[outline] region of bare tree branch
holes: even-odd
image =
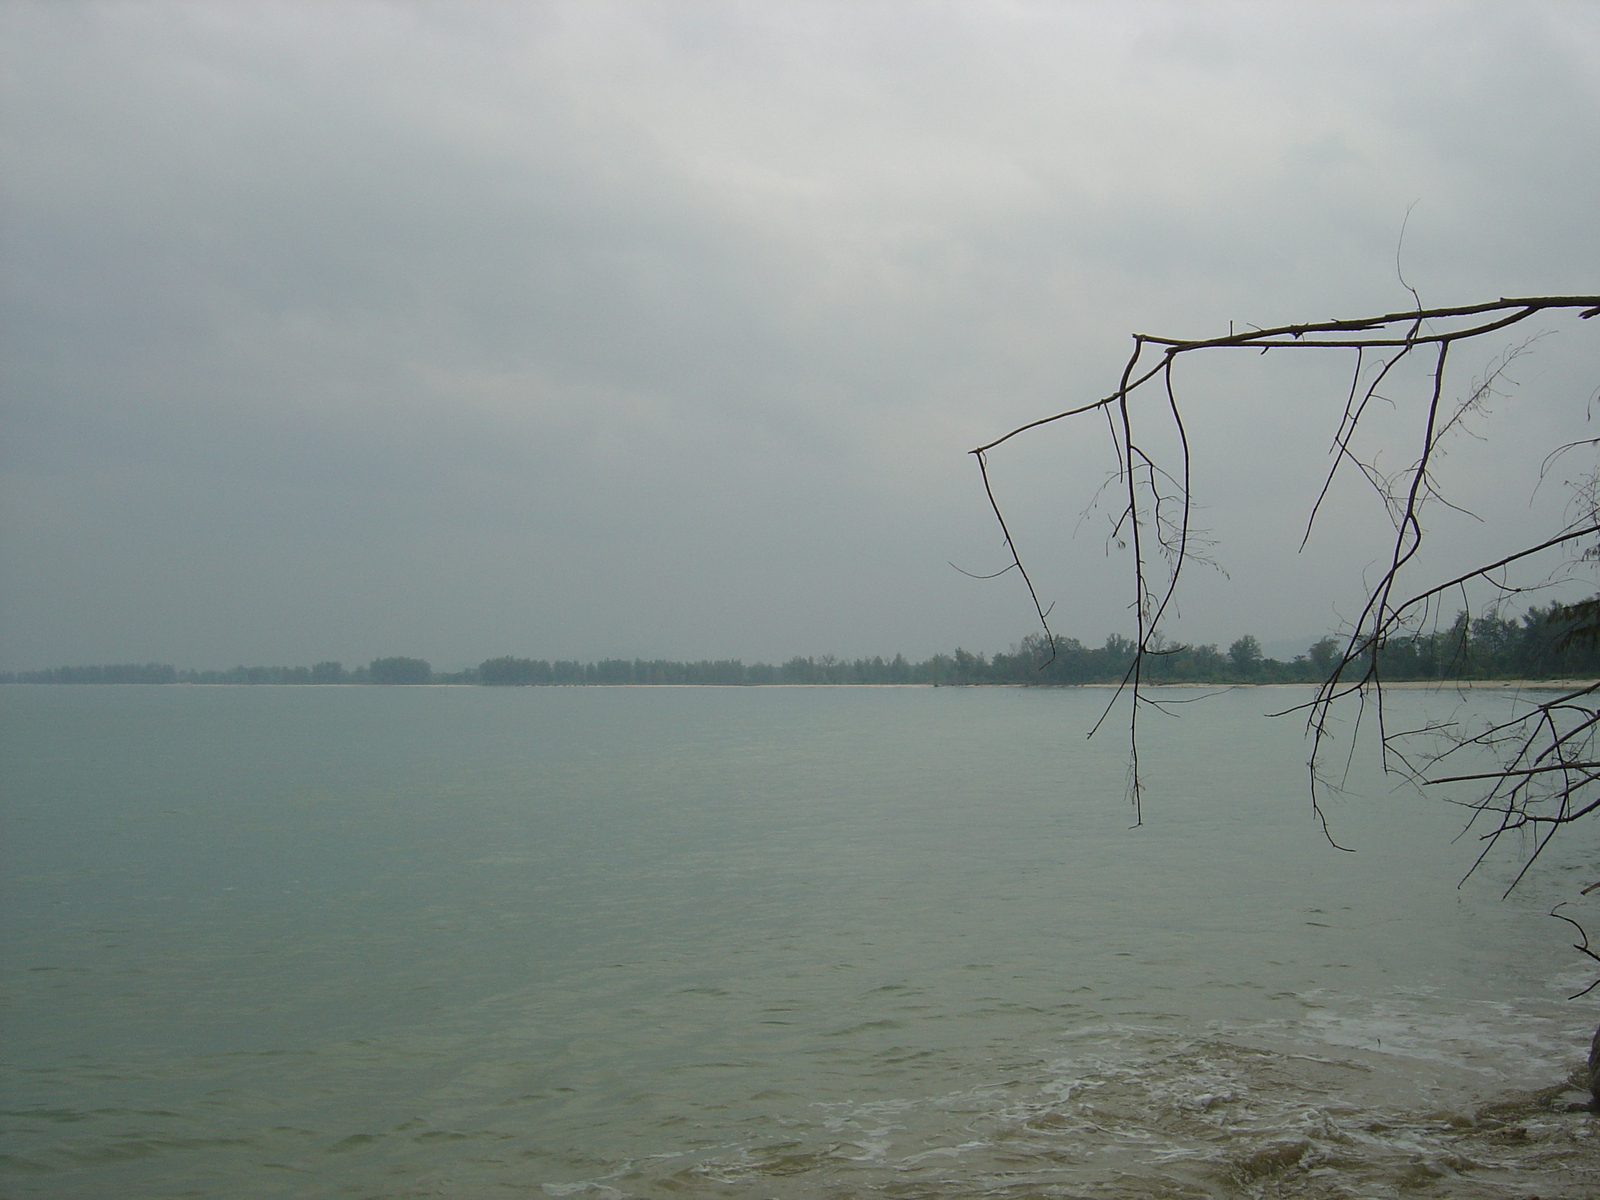
[[[1458,401],[1447,403],[1452,348],[1546,314],[1576,313],[1584,321],[1600,314],[1600,294],[1503,298],[1467,305],[1415,309],[1372,316],[1248,329],[1197,340],[1137,333],[1115,391],[1101,399],[1026,423],[973,450],[989,502],[1055,655],[1048,614],[996,498],[988,455],[1012,439],[1050,424],[1097,412],[1104,415],[1112,438],[1119,509],[1112,524],[1112,538],[1132,551],[1132,604],[1137,633],[1131,665],[1091,735],[1125,695],[1129,703],[1129,798],[1140,823],[1144,785],[1139,770],[1140,714],[1156,702],[1148,696],[1147,664],[1169,651],[1162,631],[1186,564],[1195,554],[1190,444],[1172,374],[1179,356],[1208,350],[1355,350],[1354,370],[1330,448],[1332,462],[1308,516],[1304,545],[1343,466],[1359,470],[1389,511],[1395,532],[1379,578],[1370,586],[1338,659],[1303,709],[1312,746],[1309,765],[1311,805],[1330,843],[1337,845],[1320,802],[1322,788],[1336,786],[1348,770],[1363,721],[1373,721],[1385,766],[1425,784],[1477,782],[1491,785],[1470,807],[1474,819],[1494,818],[1484,852],[1512,831],[1542,830],[1522,870],[1541,855],[1554,831],[1600,810],[1600,706],[1592,688],[1576,688],[1489,729],[1467,732],[1451,724],[1404,730],[1389,729],[1382,675],[1385,648],[1434,615],[1443,596],[1483,580],[1507,597],[1525,589],[1505,576],[1507,569],[1569,546],[1583,544],[1587,556],[1600,559],[1600,483],[1590,482],[1584,513],[1557,534],[1447,580],[1408,593],[1401,588],[1426,539],[1425,511],[1432,503],[1457,508],[1436,485],[1433,469],[1446,439],[1463,431],[1468,417],[1487,403],[1508,368],[1540,334],[1504,352]],[[1431,352],[1427,401],[1412,463],[1397,473],[1386,473],[1356,452],[1353,439],[1398,366],[1419,351]],[[1159,377],[1163,396],[1159,419],[1179,445],[1178,460],[1170,472],[1149,449],[1139,391]],[[1354,704],[1353,733],[1339,775],[1327,770],[1334,709]],[[1491,753],[1497,765],[1488,771],[1438,775],[1434,769],[1447,755],[1469,749]],[[1579,635],[1600,638],[1599,598],[1592,611],[1574,608]],[[1413,748],[1424,736],[1442,740],[1442,748],[1428,751]],[[1598,444],[1598,440],[1572,442],[1552,453]],[[1363,385],[1363,373],[1375,357],[1376,367]]]

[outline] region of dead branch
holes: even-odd
[[[1381,654],[1388,643],[1420,626],[1443,595],[1484,579],[1507,595],[1522,591],[1494,574],[1561,547],[1586,542],[1589,556],[1600,554],[1600,508],[1593,485],[1584,516],[1548,539],[1499,557],[1465,574],[1406,595],[1400,584],[1425,541],[1424,509],[1431,503],[1450,504],[1434,481],[1432,469],[1445,441],[1492,395],[1506,370],[1541,334],[1503,353],[1457,403],[1448,403],[1447,370],[1452,349],[1544,314],[1577,312],[1584,321],[1600,314],[1600,294],[1506,298],[1461,306],[1415,309],[1367,317],[1289,324],[1194,340],[1138,333],[1113,393],[1020,426],[974,449],[987,498],[1055,656],[1047,609],[1026,568],[994,489],[989,455],[1021,434],[1092,413],[1104,415],[1112,435],[1115,467],[1111,477],[1122,493],[1111,536],[1132,550],[1132,605],[1137,632],[1133,662],[1094,731],[1124,696],[1130,698],[1128,731],[1130,751],[1129,798],[1141,823],[1143,783],[1139,773],[1139,716],[1149,704],[1146,664],[1164,650],[1162,624],[1172,607],[1185,564],[1194,556],[1190,445],[1173,379],[1174,364],[1182,354],[1226,349],[1355,351],[1355,367],[1330,448],[1333,461],[1307,518],[1307,539],[1342,466],[1353,467],[1379,493],[1395,532],[1380,575],[1370,588],[1338,658],[1304,709],[1312,747],[1309,763],[1311,805],[1330,843],[1336,844],[1321,804],[1322,789],[1339,783],[1326,767],[1334,709],[1348,700],[1355,705],[1351,755],[1364,720],[1374,721],[1385,766],[1428,784],[1483,782],[1492,785],[1472,806],[1474,818],[1497,816],[1484,852],[1513,830],[1543,830],[1522,871],[1540,855],[1556,830],[1600,810],[1600,795],[1585,791],[1600,784],[1595,740],[1600,714],[1592,689],[1575,690],[1491,729],[1470,734],[1435,725],[1425,732],[1446,739],[1442,751],[1419,755],[1408,748],[1419,731],[1387,728]],[[1372,403],[1403,360],[1430,351],[1429,394],[1410,467],[1387,475],[1356,453],[1352,442]],[[1170,472],[1159,463],[1142,432],[1141,389],[1159,378],[1162,401],[1155,410],[1179,445],[1178,461]],[[1435,777],[1429,773],[1448,753],[1471,746],[1497,754],[1497,770]],[[1363,372],[1375,357],[1378,364],[1363,387]],[[1600,603],[1591,618],[1600,634]]]

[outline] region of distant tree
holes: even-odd
[[[975,655],[958,647],[954,653],[954,682],[968,684],[985,682],[988,672],[988,665],[983,655]]]
[[[311,682],[315,684],[337,684],[345,681],[346,675],[341,663],[336,661],[326,661],[315,664],[311,669]]]
[[[493,686],[525,686],[553,682],[553,672],[548,662],[505,656],[484,661],[478,668],[477,678],[480,683]]]
[[[1263,655],[1259,642],[1253,635],[1246,634],[1231,644],[1228,651],[1228,657],[1235,671],[1244,676],[1253,676],[1257,671],[1261,663]]]
[[[149,663],[145,664],[112,664],[74,667],[68,666],[48,670],[22,672],[20,678],[23,682],[36,683],[146,684],[164,684],[177,682],[177,673],[174,667],[166,664]]]
[[[1324,678],[1329,674],[1340,657],[1342,648],[1339,640],[1330,636],[1326,636],[1311,645],[1308,651],[1309,661]]]
[[[1202,678],[1219,676],[1223,668],[1223,657],[1215,644],[1203,644],[1190,648],[1190,657],[1197,675]]]
[[[368,668],[368,675],[372,683],[397,685],[406,684],[425,684],[431,681],[432,674],[430,664],[425,660],[403,657],[386,657],[372,660]]]

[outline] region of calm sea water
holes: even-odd
[[[1507,902],[1508,857],[1456,888],[1474,847],[1452,841],[1460,814],[1358,768],[1355,794],[1330,806],[1346,855],[1325,844],[1308,810],[1299,725],[1262,717],[1298,694],[1238,689],[1149,726],[1145,827],[1129,829],[1123,747],[1114,736],[1083,739],[1107,695],[1098,689],[575,689],[3,687],[5,1197],[825,1197],[1588,1196],[1600,1191],[1594,1117],[1565,1110],[1600,1004],[1564,999],[1589,981],[1549,908],[1595,878],[1598,840],[1581,833]]]

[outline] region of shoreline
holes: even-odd
[[[0,686],[43,687],[312,688],[318,689],[375,688],[460,688],[510,691],[539,689],[654,690],[713,688],[756,689],[963,689],[986,688],[1022,690],[1123,689],[1132,685],[1118,682],[1053,683],[943,683],[921,682],[893,683],[589,683],[489,684],[456,681],[400,684],[362,683],[263,683],[177,680],[165,683],[35,682],[4,680]],[[1562,692],[1600,686],[1600,680],[1588,679],[1516,680],[1400,680],[1381,683],[1382,690],[1493,690]],[[1168,690],[1303,689],[1320,687],[1320,682],[1145,681],[1140,690]]]

